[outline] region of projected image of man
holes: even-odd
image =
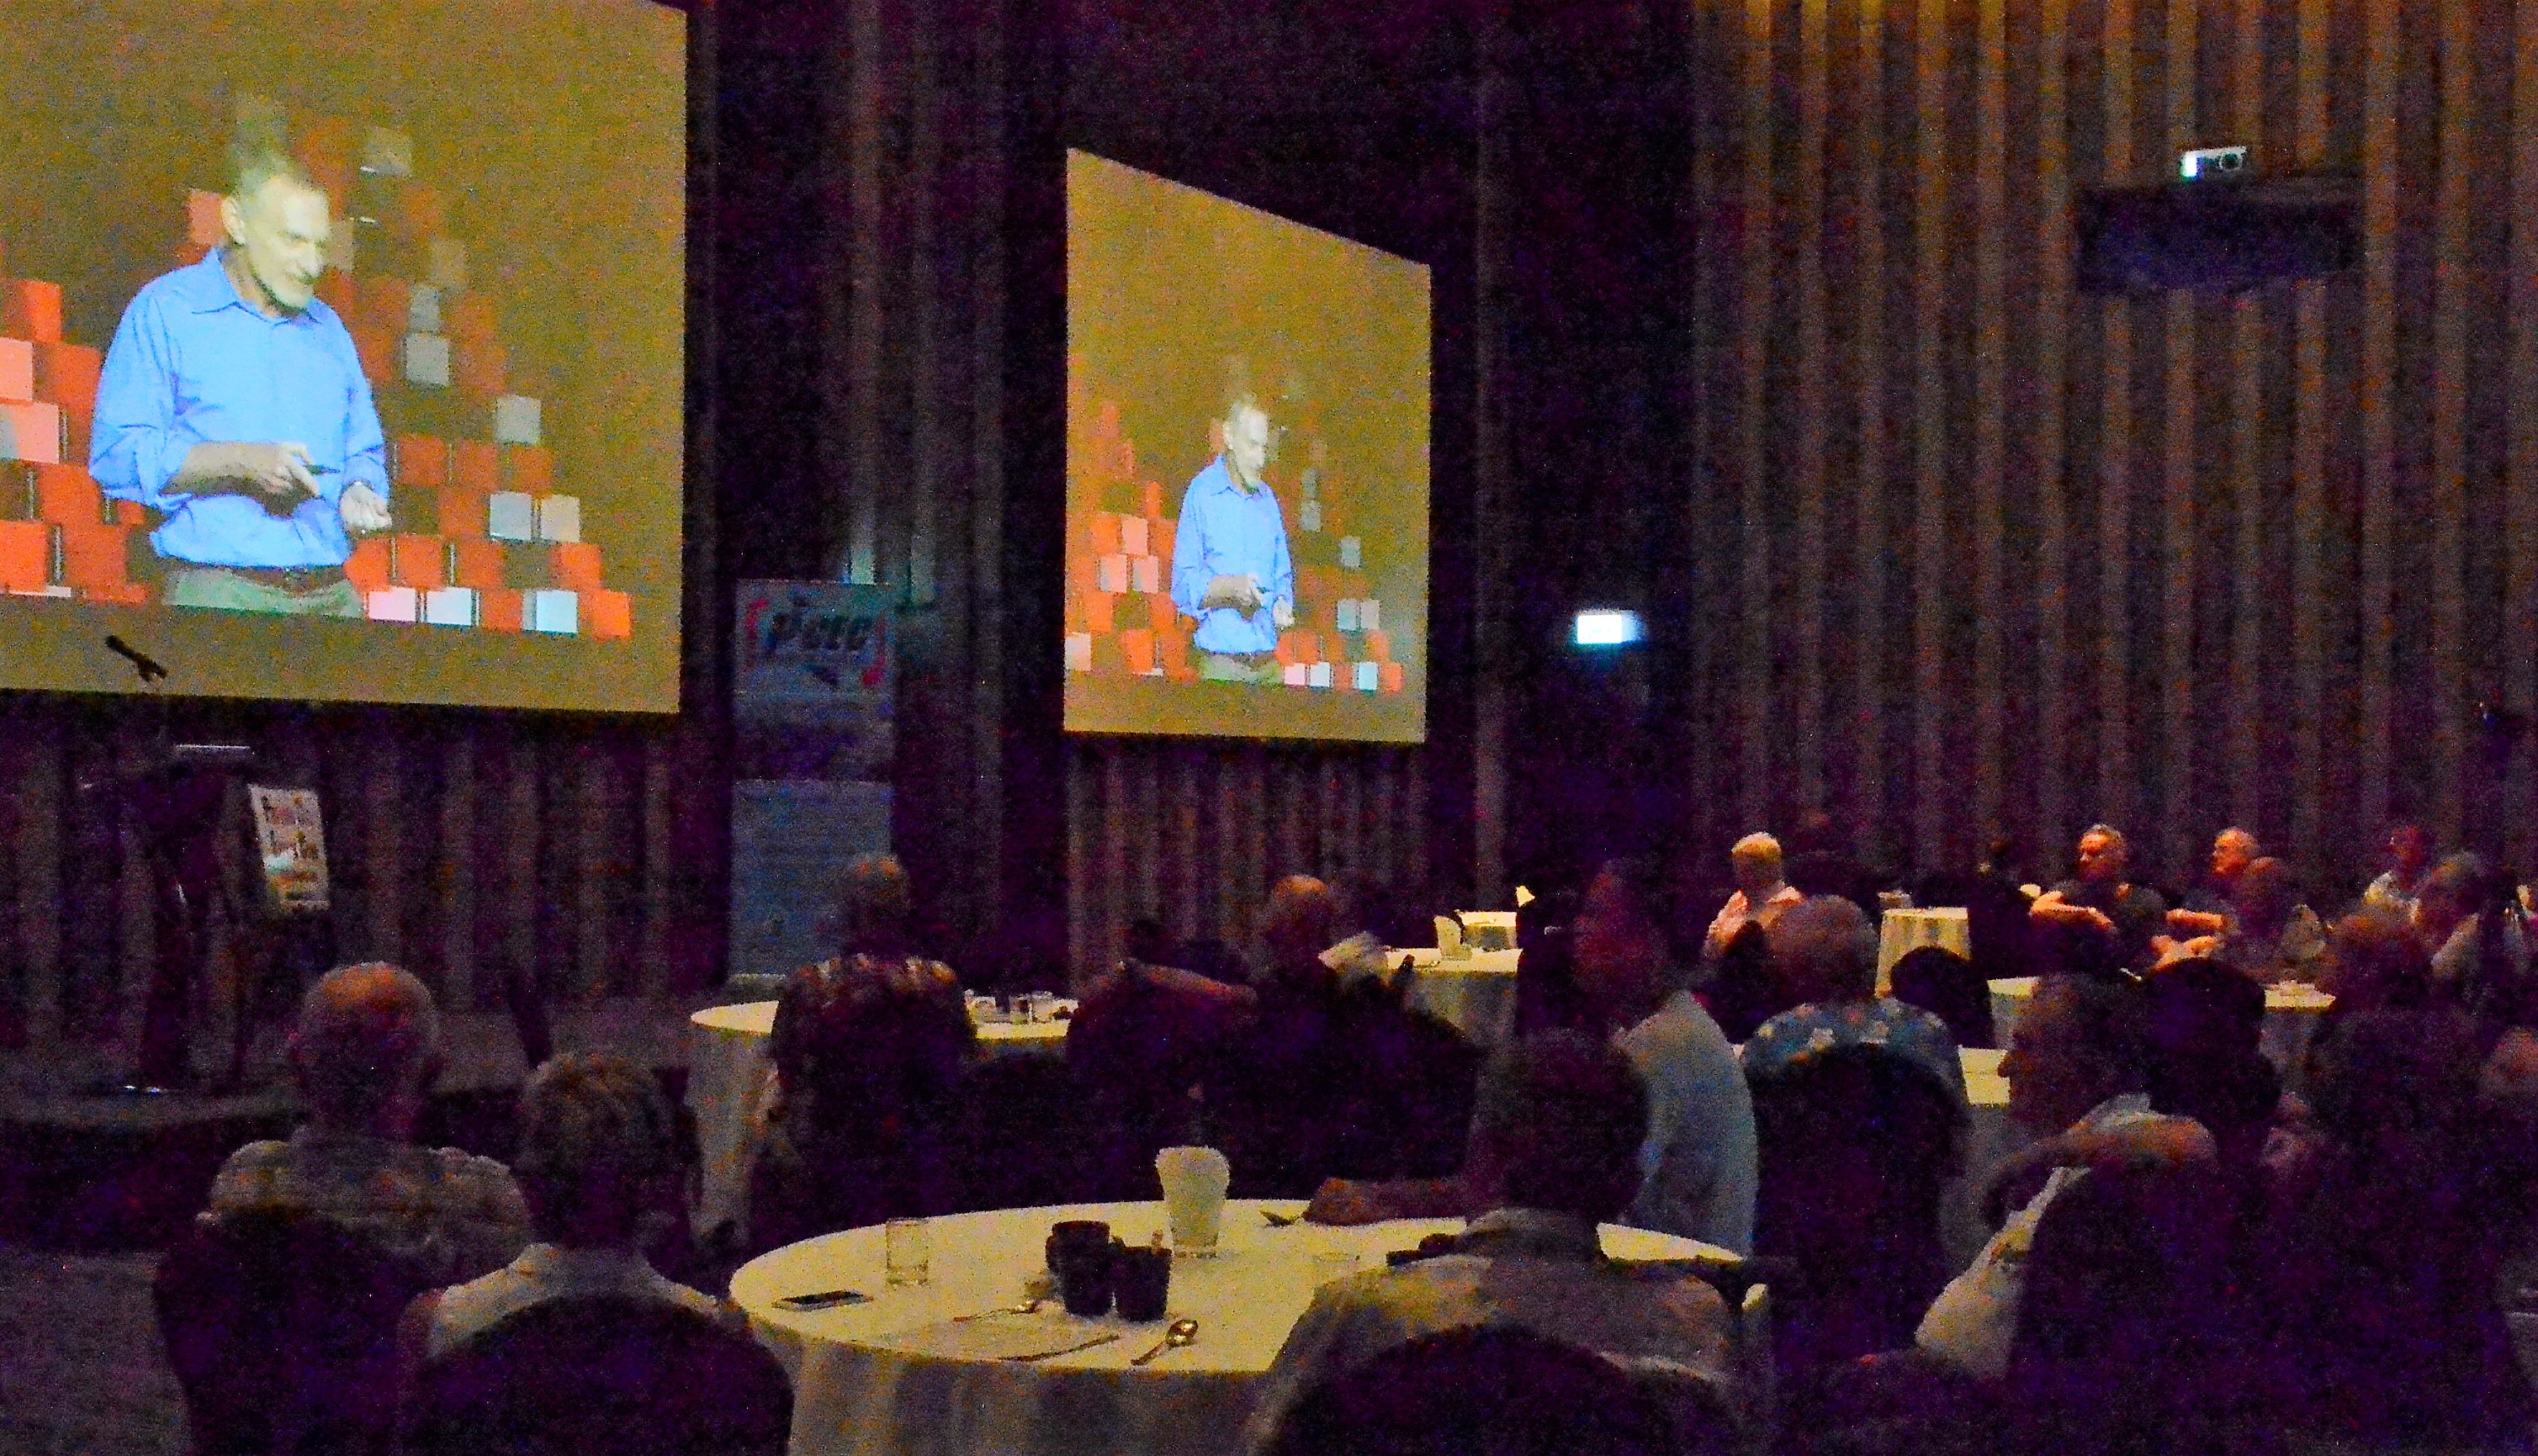
[[[390,528],[382,429],[352,339],[338,315],[314,294],[332,229],[328,197],[298,165],[273,147],[242,144],[232,151],[232,184],[221,205],[226,244],[143,287],[126,309],[102,364],[90,468],[108,496],[140,502],[164,517],[150,539],[167,569],[162,601],[170,606],[359,618],[364,604],[343,571],[353,534]]]
[[[1202,680],[1236,683],[1277,683],[1281,677],[1275,653],[1279,631],[1294,621],[1294,572],[1280,505],[1263,479],[1269,444],[1269,419],[1255,397],[1242,393],[1232,401],[1223,424],[1224,451],[1191,479],[1181,505],[1175,537],[1170,594],[1177,611],[1200,621],[1194,637]]]

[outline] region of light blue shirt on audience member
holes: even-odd
[[[1743,1255],[1750,1253],[1758,1180],[1756,1128],[1751,1093],[1734,1050],[1713,1019],[1688,992],[1676,992],[1650,1017],[1622,1033],[1615,1042],[1638,1071],[1649,1096],[1649,1130],[1640,1155],[1641,1185],[1622,1222],[1630,1225],[1704,1241]]]
[[[351,552],[336,502],[346,486],[363,483],[387,499],[383,431],[351,336],[332,307],[317,298],[298,313],[269,318],[240,298],[215,249],[199,261],[146,284],[127,307],[102,364],[89,467],[107,496],[141,503],[166,514],[151,540],[161,558],[203,565],[289,568],[341,565]],[[167,485],[197,442],[286,442],[303,444],[318,473],[318,494],[280,517],[250,496],[168,495]]]
[[[1194,476],[1185,494],[1175,531],[1170,595],[1177,611],[1201,622],[1192,639],[1200,650],[1226,654],[1265,653],[1277,648],[1279,631],[1272,609],[1277,602],[1294,603],[1294,573],[1284,522],[1275,495],[1264,482],[1256,492],[1244,493],[1221,456]],[[1230,607],[1200,611],[1210,580],[1217,575],[1255,576],[1264,601],[1260,611],[1249,617]]]

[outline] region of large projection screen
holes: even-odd
[[[1068,347],[1065,727],[1079,732],[1420,742],[1426,733],[1431,284],[1426,266],[1075,150],[1068,155]]]
[[[0,292],[0,690],[130,691],[133,669],[102,645],[111,633],[169,669],[166,692],[219,696],[659,712],[679,706],[685,260],[685,17],[649,0],[90,0],[28,8],[1,27]]]

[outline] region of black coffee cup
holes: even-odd
[[[1113,1241],[1108,1224],[1099,1221],[1065,1221],[1054,1224],[1044,1245],[1046,1267],[1053,1273],[1060,1273],[1060,1255],[1070,1248],[1098,1246],[1106,1250]]]
[[[1140,1322],[1164,1319],[1168,1304],[1170,1270],[1170,1252],[1158,1248],[1121,1247],[1115,1251],[1112,1278],[1118,1312],[1123,1319]]]
[[[1054,1271],[1058,1280],[1067,1312],[1087,1318],[1107,1313],[1112,1301],[1114,1270],[1114,1246],[1106,1241],[1098,1244],[1089,1242],[1067,1244],[1054,1251]]]

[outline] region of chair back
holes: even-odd
[[[1890,972],[1894,997],[1939,1017],[1959,1047],[1996,1047],[1989,986],[1972,961],[1943,947],[1923,946],[1904,955]]]
[[[790,1433],[792,1395],[781,1365],[752,1339],[683,1307],[615,1294],[547,1300],[512,1314],[420,1371],[409,1419],[408,1449],[422,1456],[780,1456]]]
[[[1727,1449],[1731,1433],[1716,1402],[1703,1414],[1694,1382],[1636,1377],[1612,1360],[1521,1329],[1480,1326],[1419,1338],[1321,1382],[1304,1395],[1272,1438],[1273,1456],[1564,1456],[1584,1451],[1607,1456],[1669,1456]]]
[[[154,1281],[154,1303],[168,1357],[185,1396],[193,1450],[200,1456],[385,1451],[392,1436],[395,1387],[393,1334],[398,1315],[430,1282],[342,1225],[314,1215],[234,1214],[195,1225],[167,1249]]]
[[[1875,1047],[1851,1046],[1806,1056],[1752,1082],[1758,1136],[1757,1253],[1789,1260],[1799,1272],[1793,1287],[1775,1290],[1775,1350],[1782,1374],[1908,1344],[1920,1316],[1948,1276],[1940,1236],[1940,1194],[1959,1158],[1961,1113],[1933,1075],[1909,1060]]]

